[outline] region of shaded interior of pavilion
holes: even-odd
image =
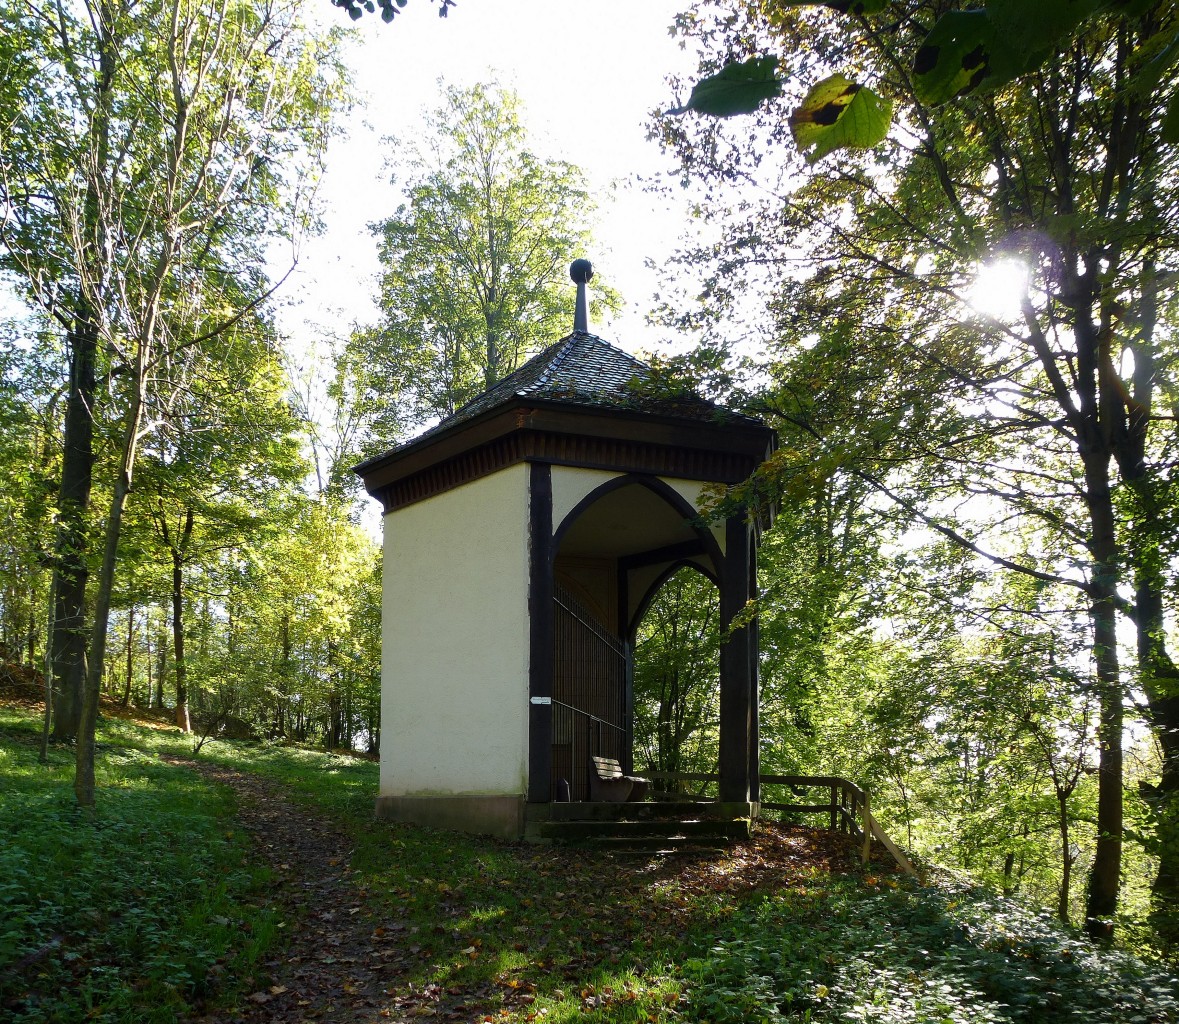
[[[592,757],[616,759],[626,774],[644,773],[650,762],[636,765],[635,644],[644,615],[663,586],[677,573],[688,569],[709,582],[715,599],[729,610],[744,607],[754,591],[755,532],[746,521],[707,523],[688,500],[662,479],[634,476],[616,479],[587,496],[555,530],[553,560],[553,616],[551,732],[547,798],[553,802],[590,800]],[[754,626],[743,626],[718,650],[700,652],[705,661],[687,667],[708,685],[719,688],[714,705],[717,716],[700,725],[713,733],[718,759],[704,770],[719,775],[721,799],[748,802],[758,799],[756,638]],[[647,791],[650,797],[682,798],[685,787],[658,773]]]

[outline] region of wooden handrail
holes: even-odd
[[[862,807],[864,827],[864,844],[862,854],[862,858],[866,863],[870,854],[870,843],[873,836],[882,843],[903,871],[916,878],[919,874],[909,859],[882,829],[871,812],[868,799],[866,797]]]
[[[862,800],[865,795],[864,791],[853,783],[840,777],[830,776],[809,776],[760,774],[759,779],[762,784],[777,784],[793,786],[814,787],[831,787],[843,789]]]
[[[871,840],[876,837],[903,871],[916,877],[918,873],[911,861],[884,831],[870,811],[870,793],[848,780],[833,776],[761,775],[761,784],[784,785],[799,788],[825,788],[831,790],[828,804],[783,804],[763,802],[761,807],[789,812],[816,813],[830,813],[831,829],[846,831],[862,841],[861,858],[865,864],[870,859]]]
[[[812,776],[761,774],[758,779],[762,785],[782,785],[798,789],[825,788],[831,792],[827,803],[797,803],[793,804],[762,802],[761,808],[792,813],[829,813],[831,830],[845,831],[862,841],[861,858],[865,864],[869,859],[872,838],[878,839],[903,871],[915,877],[919,875],[912,862],[884,831],[871,812],[869,792],[847,780],[836,776]],[[646,771],[645,776],[654,780],[670,781],[719,782],[718,773]]]

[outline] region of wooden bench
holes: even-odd
[[[647,794],[649,780],[639,777],[625,775],[622,771],[620,762],[615,759],[595,756],[590,758],[589,771],[589,797],[591,801],[612,802],[635,802],[644,800]]]

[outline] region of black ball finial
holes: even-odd
[[[570,267],[570,277],[575,283],[582,284],[588,283],[593,278],[593,268],[591,262],[586,259],[582,258],[573,261]]]

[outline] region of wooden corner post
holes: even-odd
[[[726,802],[748,802],[752,797],[752,742],[754,725],[753,698],[754,691],[752,642],[753,631],[749,623],[730,629],[731,624],[744,609],[752,595],[750,579],[751,529],[744,513],[728,517],[726,524],[726,540],[720,591],[721,630],[728,635],[720,650],[719,800]]]
[[[528,803],[547,803],[551,801],[552,709],[554,642],[552,487],[551,466],[546,463],[531,463],[529,479],[529,579],[528,602],[529,627],[528,788]]]

